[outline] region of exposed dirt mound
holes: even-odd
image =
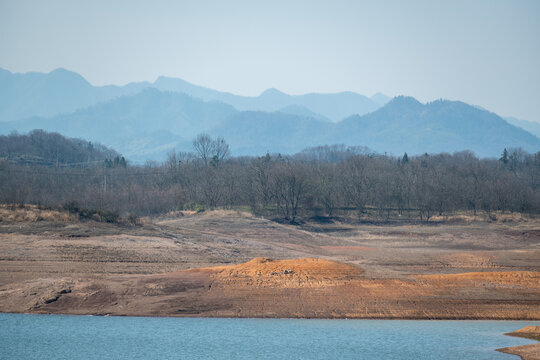
[[[209,271],[214,273],[214,277],[222,284],[229,284],[234,283],[249,286],[297,287],[308,286],[320,286],[329,283],[335,285],[342,282],[360,278],[363,272],[361,268],[351,265],[322,259],[306,258],[283,260],[274,260],[262,257],[258,257],[246,263],[237,265],[195,269],[190,271]]]

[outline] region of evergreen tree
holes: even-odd
[[[408,163],[409,160],[408,157],[407,153],[405,152],[402,158],[402,163]]]
[[[508,152],[506,148],[505,147],[502,155],[500,159],[498,160],[500,161],[504,164],[507,164],[508,162]]]

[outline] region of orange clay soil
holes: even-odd
[[[540,343],[533,344],[513,347],[502,348],[497,350],[505,353],[512,354],[520,356],[524,360],[540,360]],[[540,341],[540,326],[527,326],[514,332],[505,334],[511,336],[522,337]]]
[[[0,311],[7,312],[173,316],[254,317],[362,318],[457,319],[540,319],[540,273],[531,271],[497,272],[417,276],[407,279],[366,279],[360,267],[333,261],[309,258],[290,260],[273,260],[266,258],[257,258],[243,264],[194,269],[155,275],[121,275],[87,279],[43,279],[25,282],[0,292]]]
[[[288,260],[273,260],[268,258],[258,257],[246,263],[237,265],[195,269],[190,271],[211,271],[216,282],[221,285],[248,287],[294,288],[303,287],[319,287],[330,285],[346,284],[355,279],[359,279],[363,272],[361,268],[351,265],[322,259],[304,258]]]

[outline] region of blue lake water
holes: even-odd
[[[506,321],[410,321],[388,320],[338,320],[169,318],[72,316],[49,315],[0,314],[0,358],[5,359],[461,359],[518,359],[517,357],[496,352],[496,348],[533,343],[533,341],[502,335],[528,325],[539,325],[534,322]]]

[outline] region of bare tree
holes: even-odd
[[[198,156],[202,159],[204,165],[208,165],[208,164],[211,159],[213,155],[214,147],[214,140],[207,134],[199,134],[193,141],[193,147]]]
[[[225,140],[220,137],[213,139],[210,135],[206,134],[199,134],[193,141],[193,146],[197,154],[203,162],[205,166],[210,164],[215,166],[220,163],[230,155],[230,150],[229,146]]]
[[[295,223],[298,213],[299,206],[308,191],[308,177],[307,170],[304,165],[296,163],[292,164],[288,162],[276,162],[273,168],[272,177],[274,197],[276,201],[276,207],[290,223]]]
[[[213,157],[214,162],[220,163],[230,155],[230,150],[229,146],[226,142],[222,137],[219,137],[214,140],[213,141]]]

